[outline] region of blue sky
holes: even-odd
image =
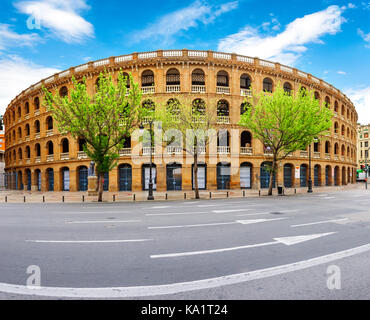
[[[214,50],[237,53],[249,56],[256,56],[296,67],[327,81],[348,95],[355,104],[361,123],[370,123],[370,0],[348,1],[316,0],[312,1],[292,0],[279,1],[239,0],[220,1],[200,0],[186,1],[164,0],[149,1],[91,0],[1,0],[0,9],[0,113],[4,113],[8,104],[17,94],[30,85],[56,72],[92,60],[134,52],[161,49],[183,49]]]

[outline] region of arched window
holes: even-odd
[[[155,86],[154,78],[154,74],[153,71],[149,70],[145,70],[142,74],[141,79],[142,83],[142,87],[151,87]]]
[[[18,129],[18,139],[21,139],[22,137],[22,130],[20,126]]]
[[[338,143],[335,143],[334,148],[334,154],[337,155],[338,155],[339,149]]]
[[[316,100],[320,100],[320,95],[316,90],[314,94]]]
[[[47,116],[46,122],[47,130],[52,130],[53,128],[53,119],[50,115],[48,118]]]
[[[229,103],[225,100],[219,100],[217,106],[217,116],[229,116]]]
[[[47,143],[47,147],[48,155],[53,155],[54,153],[54,148],[53,143],[52,141],[48,141]]]
[[[30,112],[29,107],[29,102],[26,102],[25,105],[25,114],[29,114],[29,110]]]
[[[325,98],[325,104],[327,108],[330,108],[330,103],[331,105],[330,100],[330,99],[327,95]]]
[[[217,73],[217,86],[222,87],[229,87],[229,77],[227,72],[222,70]]]
[[[172,68],[168,70],[166,76],[166,85],[169,86],[176,85],[180,85],[180,73],[177,69],[173,68]]]
[[[325,143],[325,153],[328,154],[329,154],[331,150],[330,149],[330,143],[331,142],[327,141]]]
[[[271,92],[272,94],[273,88],[273,81],[269,78],[265,78],[263,81],[263,91],[267,92]]]
[[[220,147],[229,147],[230,145],[230,135],[227,129],[222,129],[218,131],[217,138],[217,146]]]
[[[342,145],[341,150],[341,156],[345,156],[345,147],[346,146]]]
[[[31,154],[30,153],[30,147],[28,146],[26,146],[25,150],[26,154],[26,158],[29,159],[30,159]]]
[[[338,134],[339,128],[338,129],[339,125],[338,127],[338,122],[335,122],[334,125],[334,133],[337,134]]]
[[[38,97],[37,96],[34,100],[34,109],[37,110],[40,108],[40,101]]]
[[[36,120],[34,123],[35,134],[36,133],[40,133],[40,124],[39,120]]]
[[[30,135],[30,128],[29,124],[26,124],[25,129],[25,133],[26,137]]]
[[[128,74],[127,73],[123,73],[122,75],[126,80],[126,88],[129,89],[130,89],[130,79]]]
[[[18,150],[18,156],[19,160],[22,160],[22,150],[20,147]]]
[[[142,102],[142,107],[146,109],[150,112],[154,112],[155,110],[155,104],[152,100],[148,99],[147,99]]]
[[[252,147],[252,136],[250,132],[248,131],[244,131],[241,133],[241,137],[240,142],[242,148],[248,147]]]
[[[84,150],[83,146],[86,145],[86,140],[82,138],[79,138],[78,141],[78,151],[82,151],[80,152],[84,151]]]
[[[203,99],[197,98],[199,99],[195,99],[192,103],[193,108],[192,112],[199,115],[205,115],[206,109],[206,105]]]
[[[245,113],[250,107],[251,109],[251,104],[247,102],[243,102],[240,107],[240,113],[241,115]]]
[[[320,152],[320,142],[319,141],[315,141],[314,144],[314,152]]]
[[[21,118],[22,113],[21,112],[21,108],[19,105],[18,110],[18,118]]]
[[[195,69],[192,73],[192,85],[199,85],[204,86],[205,84],[205,74],[203,70],[201,69]]]
[[[341,135],[344,136],[345,134],[345,127],[343,124],[341,130]]]
[[[337,113],[338,113],[338,110],[339,106],[338,108],[338,103],[339,102],[335,101],[334,106],[334,112]]]
[[[292,86],[289,82],[285,82],[283,88],[286,93],[290,95],[292,91]]]
[[[64,138],[61,142],[61,148],[62,153],[69,153],[69,142],[67,138]]]
[[[174,98],[170,98],[167,102],[167,109],[171,114],[175,115],[179,115],[180,113],[180,103],[178,99]]]
[[[63,86],[59,91],[59,93],[60,97],[64,98],[64,97],[68,96],[68,90],[66,86]]]
[[[240,78],[240,88],[243,89],[250,89],[251,87],[252,82],[250,76],[247,74],[242,74]]]
[[[36,157],[40,157],[41,155],[41,148],[39,143],[38,142],[35,146],[35,149]]]

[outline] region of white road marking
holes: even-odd
[[[283,210],[269,211],[256,213],[240,214],[236,216],[242,216],[257,215],[272,214],[274,212],[288,213],[289,212],[296,212],[299,210],[293,209],[295,210],[291,209],[293,210]]]
[[[212,204],[208,205],[197,205],[197,207],[211,207],[220,206],[220,204]]]
[[[54,212],[52,213],[63,214],[96,214],[106,214],[104,213],[114,214],[129,213],[126,211],[62,211],[64,212],[57,211],[59,212]]]
[[[335,199],[337,197],[333,197],[327,196],[329,197],[324,197],[324,199]]]
[[[26,240],[26,242],[41,243],[76,243],[80,244],[97,243],[119,243],[134,242],[138,242],[151,241],[154,239],[129,239],[125,240],[91,240],[87,241],[83,240],[60,240]]]
[[[169,208],[172,206],[155,206],[150,208],[154,209],[162,209]]]
[[[211,226],[224,225],[237,224],[237,222],[233,222],[213,223],[205,224],[183,225],[166,226],[148,227],[148,229],[166,229],[179,228],[183,228],[198,227]]]
[[[286,218],[277,218],[275,219],[257,219],[241,220],[237,220],[236,222],[246,225],[247,224],[251,224],[265,222],[280,220],[288,219]]]
[[[149,214],[144,214],[147,216],[162,216],[179,215],[183,215],[200,214],[206,214],[211,212],[201,211],[203,212],[187,212],[171,213],[165,213]]]
[[[128,223],[141,222],[141,220],[103,220],[101,221],[69,221],[65,223],[70,224],[92,224],[107,223],[111,224],[112,223]]]
[[[299,236],[288,237],[274,238],[275,241],[271,242],[257,244],[249,245],[218,249],[198,251],[194,251],[177,253],[163,254],[153,255],[149,256],[153,259],[160,258],[169,258],[187,256],[206,254],[224,252],[238,250],[252,248],[266,246],[282,243],[286,245],[291,245],[300,243],[306,241],[329,235],[330,235],[336,232],[332,232],[330,233],[326,233],[309,235]]]
[[[247,272],[200,280],[185,282],[160,285],[146,286],[116,287],[94,288],[75,288],[53,287],[45,287],[35,288],[19,285],[0,283],[0,292],[14,294],[49,297],[70,298],[121,298],[144,297],[156,296],[174,294],[206,289],[219,288],[223,286],[238,284],[246,282],[275,276],[305,269],[333,262],[345,258],[370,251],[370,244],[366,244],[361,246],[317,257],[288,264],[262,269]]]
[[[228,209],[226,210],[214,210],[211,212],[218,213],[228,213],[237,212],[248,211],[252,209]]]
[[[306,226],[320,224],[335,222],[343,221],[348,220],[348,218],[344,218],[342,219],[330,220],[315,222],[303,224],[293,225],[291,225],[291,227],[295,227]]]

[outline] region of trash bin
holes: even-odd
[[[278,195],[283,195],[283,187],[279,186],[277,187],[278,191]]]

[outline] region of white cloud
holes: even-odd
[[[328,34],[333,35],[341,31],[341,25],[346,21],[342,16],[343,10],[337,6],[331,6],[326,9],[297,19],[287,25],[284,31],[274,36],[268,35],[269,36],[262,35],[258,29],[247,26],[237,33],[226,37],[219,41],[218,50],[222,51],[233,52],[250,56],[254,56],[277,61],[287,64],[294,64],[295,62],[307,48],[305,45],[312,43],[323,43],[321,37]]]
[[[6,108],[11,101],[13,99],[20,93],[31,85],[36,83],[42,79],[61,71],[56,69],[44,67],[33,63],[18,56],[12,55],[14,56],[5,56],[0,59],[0,88],[3,88],[0,91],[0,114],[4,113]]]
[[[89,7],[86,3],[86,0],[37,0],[33,1],[21,1],[14,4],[17,9],[22,13],[35,17],[40,23],[41,28],[48,28],[55,36],[68,43],[79,42],[88,37],[94,37],[94,30],[93,25],[84,19],[80,14],[81,11],[89,9]]]
[[[363,39],[367,44],[365,46],[366,48],[370,48],[370,33],[367,33],[367,34],[363,31],[360,29],[357,30],[358,33]]]
[[[34,33],[26,34],[19,34],[12,30],[11,31],[11,26],[7,24],[0,24],[0,50],[2,50],[6,48],[14,45],[21,46],[33,46],[35,43],[40,41],[40,39],[38,35]]]
[[[350,89],[344,92],[346,93],[346,94],[351,100],[354,104],[356,108],[356,110],[358,114],[358,121],[362,124],[370,124],[370,87],[366,87],[368,88],[354,89]]]
[[[161,17],[158,21],[142,30],[134,33],[133,37],[134,41],[141,41],[147,39],[159,39],[165,42],[169,42],[175,34],[181,31],[185,31],[193,27],[197,27],[199,23],[206,25],[212,23],[217,17],[238,7],[238,1],[234,1],[223,4],[220,6],[214,6],[202,1],[197,0],[189,6],[184,8],[167,14]]]
[[[339,71],[336,72],[341,75],[345,75],[348,74],[344,71],[339,70]]]

